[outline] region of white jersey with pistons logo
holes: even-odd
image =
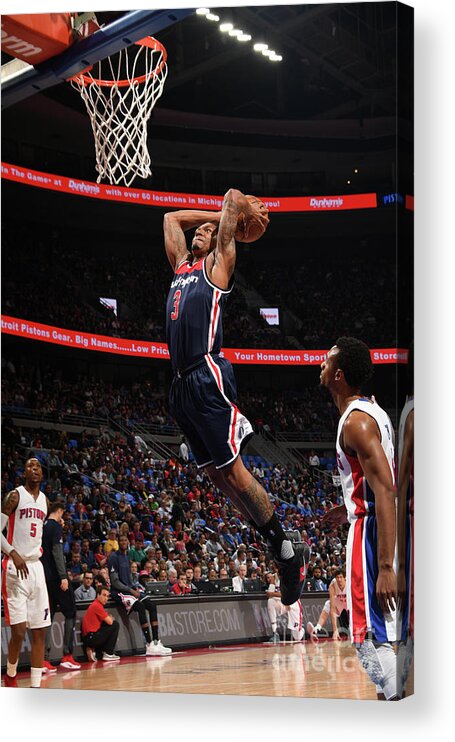
[[[382,447],[390,467],[394,483],[394,432],[389,416],[377,403],[368,398],[359,398],[350,403],[340,419],[338,429],[336,445],[337,459],[344,499],[350,524],[360,517],[368,515],[375,515],[375,496],[367,481],[357,457],[346,454],[341,445],[342,432],[344,424],[351,413],[356,410],[367,414],[374,419],[378,427]]]
[[[346,587],[344,589],[340,588],[335,577],[329,585],[329,589],[333,586],[335,593],[335,603],[337,614],[340,615],[343,610],[347,610],[347,606]]]
[[[21,556],[27,561],[38,561],[42,553],[42,538],[43,524],[47,514],[47,502],[45,494],[40,490],[36,499],[28,492],[24,486],[15,488],[19,495],[19,500],[16,509],[9,515],[7,540],[17,552]]]

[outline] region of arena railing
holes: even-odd
[[[332,473],[311,465],[308,458],[303,455],[298,449],[294,448],[290,449],[286,446],[281,445],[289,440],[285,434],[278,431],[271,433],[267,431],[263,431],[263,436],[268,440],[275,443],[279,447],[285,449],[294,459],[297,465],[302,465],[310,471],[317,472],[318,476],[329,481],[333,485]],[[302,439],[300,435],[299,440]]]
[[[18,419],[29,420],[35,422],[49,422],[49,423],[75,426],[83,428],[96,428],[108,426],[109,419],[99,416],[64,413],[56,410],[51,412],[40,411],[33,409],[8,405],[2,405],[2,416],[8,415]]]

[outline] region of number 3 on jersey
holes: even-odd
[[[181,290],[177,290],[174,295],[173,298],[174,311],[171,314],[171,319],[175,321],[178,317],[179,311],[179,303],[181,299]]]

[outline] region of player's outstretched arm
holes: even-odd
[[[251,205],[243,193],[236,189],[229,189],[224,196],[223,203],[218,231],[216,248],[212,254],[211,263],[207,263],[209,272],[214,283],[222,288],[227,288],[229,281],[233,274],[235,268],[236,256],[236,249],[234,236],[237,230],[239,216],[242,212],[247,217],[251,212]]]
[[[186,242],[184,232],[207,222],[211,222],[218,225],[221,217],[221,212],[217,212],[194,210],[182,210],[166,213],[164,217],[164,225],[163,223],[166,254],[171,265],[174,270],[185,258],[189,253]]]
[[[393,567],[396,538],[395,488],[390,467],[380,441],[378,426],[372,417],[357,411],[353,411],[345,423],[343,429],[344,446],[355,452],[369,485],[375,494],[375,508],[378,532],[378,563],[379,573],[376,585],[376,594],[380,608],[386,614],[395,607],[397,594],[396,576]]]
[[[16,489],[6,495],[3,501],[1,511],[1,551],[4,553],[9,555],[13,562],[20,577],[25,578],[28,574],[28,568],[24,559],[16,551],[8,541],[3,532],[7,525],[11,514],[16,510],[19,500],[19,494]]]

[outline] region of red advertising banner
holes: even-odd
[[[173,208],[187,208],[219,211],[222,207],[223,196],[172,192],[155,191],[117,186],[111,186],[54,174],[45,173],[2,162],[1,168],[4,179],[54,191],[110,201],[128,203],[146,206]],[[377,208],[377,198],[374,192],[365,194],[324,196],[296,197],[262,197],[270,212],[308,212],[335,211]]]
[[[3,315],[1,321],[2,333],[60,345],[88,350],[155,359],[170,359],[167,344],[159,342],[127,339],[59,328]],[[318,365],[326,358],[327,350],[291,350],[223,348],[222,355],[234,364],[281,365]],[[381,348],[371,350],[372,361],[376,364],[384,364],[407,363],[407,351],[402,349]]]

